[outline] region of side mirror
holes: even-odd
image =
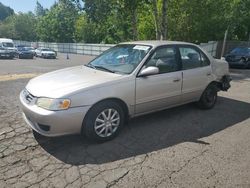
[[[144,69],[140,72],[139,76],[143,77],[151,75],[154,75],[159,73],[159,68],[157,67],[151,66],[149,67],[148,67]]]

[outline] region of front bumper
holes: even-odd
[[[30,53],[22,54],[21,53],[17,56],[19,56],[19,58],[30,58],[28,59],[33,58],[33,54],[32,53],[28,54]]]
[[[69,108],[68,110],[56,111],[51,111],[43,109],[39,107],[34,104],[29,104],[25,99],[21,91],[20,98],[21,106],[23,113],[23,117],[27,124],[34,130],[40,134],[46,136],[58,136],[72,134],[77,134],[81,133],[81,130],[84,117],[89,109],[91,107],[87,106],[83,107]]]
[[[8,52],[4,53],[0,53],[0,58],[14,58],[15,54],[13,53]]]
[[[56,55],[54,54],[43,54],[44,59],[45,58],[49,58],[47,59],[51,58],[55,59],[56,57]]]

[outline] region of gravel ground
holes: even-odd
[[[233,82],[229,92],[221,92],[216,107],[208,111],[201,111],[191,104],[132,119],[115,140],[100,144],[92,143],[77,135],[53,138],[48,138],[35,135],[22,119],[18,98],[19,93],[24,87],[30,78],[38,74],[65,67],[84,64],[94,57],[87,56],[71,55],[68,61],[65,54],[59,54],[59,58],[55,60],[36,59],[32,60],[0,60],[0,187],[99,187],[198,187],[233,187],[241,187],[246,188],[250,187],[250,70],[232,70]]]

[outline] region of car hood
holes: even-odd
[[[93,69],[85,66],[76,66],[78,67],[73,67],[59,70],[41,75],[30,80],[26,87],[27,90],[33,95],[37,97],[41,97],[58,98],[66,96],[83,89],[89,89],[93,87],[97,87],[101,85],[108,82],[118,80],[123,76],[121,75],[107,72]]]

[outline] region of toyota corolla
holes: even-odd
[[[142,41],[136,42],[122,43],[110,49],[99,56],[86,65],[68,68],[48,73],[31,79],[20,94],[20,99],[23,112],[23,116],[27,123],[34,130],[40,134],[46,136],[57,136],[69,134],[84,134],[89,138],[101,141],[109,140],[115,137],[120,131],[127,119],[137,116],[192,102],[197,102],[198,106],[204,109],[210,109],[215,105],[218,91],[227,91],[230,87],[230,80],[228,66],[227,62],[215,59],[205,51],[198,46],[193,44],[182,42],[158,41]]]

